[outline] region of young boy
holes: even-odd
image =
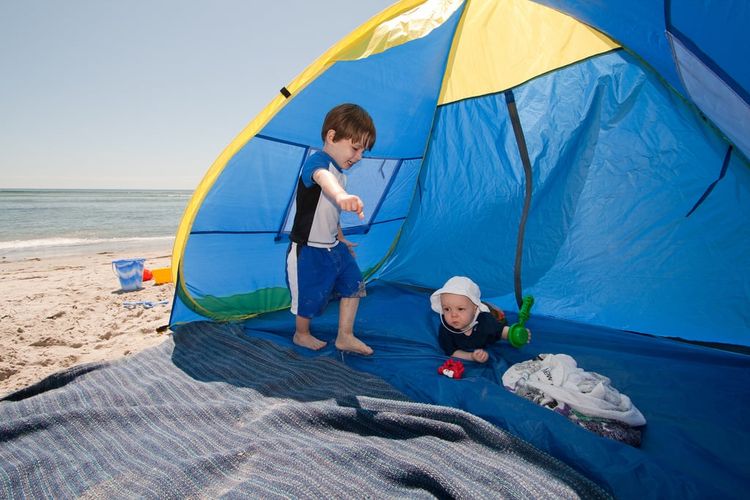
[[[310,333],[311,318],[322,314],[333,291],[341,295],[338,332],[335,345],[338,349],[365,355],[372,355],[372,349],[354,336],[353,327],[360,297],[365,296],[365,285],[359,268],[354,258],[353,243],[345,239],[340,226],[339,217],[342,210],[357,213],[360,219],[364,219],[364,206],[360,197],[347,193],[345,172],[360,160],[365,149],[370,150],[375,143],[376,131],[370,115],[360,106],[353,104],[342,104],[331,109],[325,117],[321,132],[323,150],[310,156],[303,166],[298,183],[296,198],[296,212],[290,237],[291,242],[287,255],[287,278],[292,300],[291,312],[296,315],[296,328],[293,340],[295,344],[314,350],[322,349],[327,344]]]
[[[447,281],[442,288],[433,293],[430,298],[432,310],[441,315],[441,324],[438,335],[439,344],[447,356],[484,363],[490,358],[484,347],[501,340],[507,340],[509,327],[502,311],[494,307],[491,313],[488,305],[482,302],[480,289],[471,279],[461,276],[454,276]],[[529,340],[532,335],[529,330]]]

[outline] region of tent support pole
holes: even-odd
[[[506,90],[504,94],[515,137],[519,152],[523,165],[525,176],[525,196],[523,208],[518,231],[514,269],[514,283],[515,297],[519,308],[522,308],[522,291],[521,276],[523,245],[526,223],[530,206],[532,190],[532,174],[531,165],[524,136],[513,93],[511,90]]]

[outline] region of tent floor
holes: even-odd
[[[361,301],[355,327],[357,335],[376,351],[369,357],[341,353],[332,346],[337,329],[338,303],[332,302],[322,316],[312,321],[314,335],[329,342],[323,350],[315,352],[293,346],[294,317],[287,311],[268,314],[244,322],[245,333],[294,348],[305,357],[326,356],[336,358],[354,369],[378,375],[416,401],[459,408],[490,421],[565,462],[614,493],[617,498],[742,497],[750,485],[750,356],[664,339],[534,316],[526,323],[533,333],[533,343],[517,350],[505,343],[491,347],[491,361],[483,365],[467,362],[463,379],[455,380],[439,375],[436,370],[447,358],[440,352],[435,334],[439,320],[430,308],[428,291],[374,281],[368,288],[368,296]],[[628,395],[647,419],[640,449],[590,433],[563,417],[503,389],[500,378],[509,365],[529,359],[541,353],[566,353],[575,358],[581,368],[606,375],[621,393]],[[511,323],[516,314],[507,311]]]

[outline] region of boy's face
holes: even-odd
[[[360,140],[342,139],[335,141],[335,131],[330,129],[326,135],[326,139],[323,150],[333,158],[342,169],[347,170],[360,160],[367,145]]]
[[[477,307],[467,296],[448,293],[441,293],[440,297],[442,312],[445,321],[453,330],[464,330],[473,322]]]

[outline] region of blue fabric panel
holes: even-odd
[[[564,192],[574,216],[558,226],[566,235],[550,268],[535,273],[535,247],[548,241],[551,212],[557,211],[553,200],[540,193],[537,201],[547,206],[547,214],[537,210],[527,228],[528,293],[539,291],[539,303],[550,301],[549,315],[618,328],[684,339],[750,345],[750,309],[737,304],[750,304],[750,225],[735,214],[750,213],[748,164],[738,160],[729,164],[729,175],[720,182],[722,193],[734,192],[730,197],[715,193],[689,219],[684,216],[720,173],[728,144],[672,93],[665,90],[650,72],[641,73],[632,57],[622,53],[626,66],[615,63],[613,76],[604,76],[617,54],[598,58],[571,70],[600,75],[596,89],[589,87],[584,105],[589,109],[567,109],[558,103],[549,113],[552,127],[538,122],[536,103],[561,90],[562,82],[549,77],[517,90],[516,97],[530,150],[540,166],[547,162],[548,151],[578,151],[578,161],[571,162],[564,156],[547,164],[556,168],[569,163],[571,169],[568,179],[576,179]],[[578,116],[585,117],[577,128],[568,132],[557,128],[565,116],[573,120]]]
[[[390,259],[381,272],[387,279],[403,283],[437,288],[450,277],[457,274],[472,276],[485,290],[497,293],[512,290],[512,270],[517,224],[523,203],[523,169],[520,162],[511,162],[508,154],[516,147],[502,94],[467,100],[441,108],[435,123],[429,152],[418,187],[417,194],[394,257]]]
[[[393,221],[372,225],[367,234],[357,234],[347,235],[347,239],[359,245],[354,248],[357,263],[363,273],[374,267],[386,254],[403,223],[403,220],[399,219]]]
[[[563,461],[623,499],[662,498],[742,498],[750,486],[750,458],[745,451],[750,449],[750,356],[651,337],[546,318],[533,313],[526,325],[533,331],[532,343],[517,350],[504,343],[490,347],[491,361],[484,365],[465,361],[466,373],[462,380],[453,380],[437,374],[437,368],[447,359],[439,349],[436,334],[439,320],[429,307],[429,292],[377,282],[368,286],[368,296],[361,301],[355,327],[356,334],[376,351],[372,357],[341,354],[332,347],[337,330],[338,308],[334,302],[312,325],[313,333],[330,344],[320,352],[294,347],[301,356],[333,356],[355,369],[378,375],[417,401],[461,408],[508,430]],[[502,374],[511,364],[530,359],[541,353],[565,353],[574,357],[581,368],[610,377],[613,386],[630,397],[647,419],[641,449],[598,436],[574,424],[567,419],[505,390],[499,382]],[[245,322],[246,333],[292,347],[293,316],[282,312],[262,316]],[[511,322],[516,320],[515,310],[505,310]]]
[[[263,130],[262,134],[292,142],[317,146],[321,144],[321,126],[326,113],[334,106],[344,102],[354,102],[364,107],[372,115],[377,131],[377,140],[371,155],[379,157],[396,158],[422,157],[425,148],[455,27],[460,15],[460,9],[448,21],[425,37],[393,48],[362,60],[339,62],[333,65],[292,99],[271,121]]]
[[[344,231],[348,228],[370,223],[372,218],[386,191],[391,184],[391,176],[398,174],[399,160],[377,159],[363,159],[351,168],[348,174],[347,190],[352,193],[356,193],[362,200],[364,204],[364,220],[360,221],[356,213],[350,212],[342,212],[340,220],[341,226]]]
[[[307,148],[255,137],[232,157],[214,184],[201,205],[192,228],[191,232],[210,231],[261,231],[274,232],[278,231],[283,221],[284,211],[295,188],[300,169]]]
[[[389,187],[388,194],[379,207],[375,216],[374,222],[390,221],[399,218],[405,218],[408,212],[414,193],[417,178],[422,161],[419,159],[415,160],[404,160],[399,167],[398,172]]]
[[[622,51],[595,58],[534,80],[514,91],[533,167],[533,194],[524,247],[522,280],[524,291],[537,297],[536,311],[545,315],[663,336],[750,345],[750,309],[739,304],[750,304],[750,228],[739,214],[750,213],[748,165],[738,158],[729,163],[728,174],[690,218],[686,214],[721,172],[727,144],[673,93],[665,89],[653,74],[643,71],[631,55]],[[413,207],[397,247],[380,274],[386,280],[437,289],[449,276],[461,274],[474,278],[487,296],[497,296],[503,308],[513,306],[513,263],[524,188],[521,163],[501,96],[487,96],[441,107],[419,185],[418,202]]]
[[[276,286],[286,287],[285,277],[286,253],[289,244],[288,240],[274,241],[275,234],[192,234],[180,265],[184,268],[184,275],[190,277],[186,287],[191,295],[198,299],[208,296],[224,297]]]

